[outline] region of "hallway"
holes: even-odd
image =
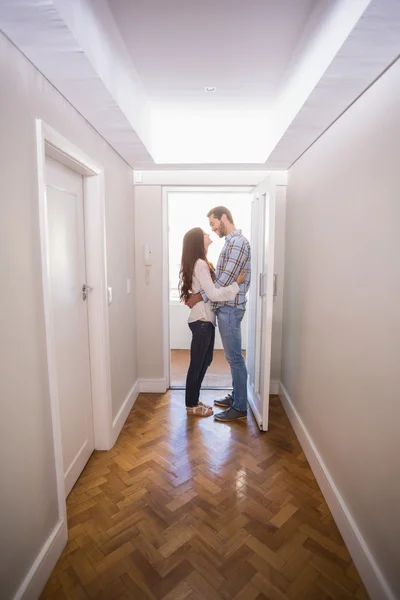
[[[67,501],[69,541],[42,595],[42,599],[92,599],[236,600],[313,600],[354,598],[364,600],[368,597],[278,398],[271,398],[270,432],[261,434],[250,415],[247,426],[243,423],[227,426],[210,419],[187,419],[183,406],[184,391],[178,390],[163,394],[140,394],[114,448],[109,452],[95,452]],[[216,391],[202,392],[202,400],[211,403]]]

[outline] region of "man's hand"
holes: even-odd
[[[202,297],[200,293],[191,294],[185,305],[192,309],[198,302],[202,301]]]

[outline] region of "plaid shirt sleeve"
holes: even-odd
[[[201,295],[204,302],[208,302],[208,297],[204,291],[205,290],[200,290],[200,292],[199,292]]]

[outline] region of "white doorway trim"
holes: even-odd
[[[47,212],[45,166],[46,155],[54,159],[75,171],[83,175],[84,199],[85,243],[87,282],[93,289],[88,307],[90,360],[95,450],[108,450],[111,446],[111,427],[112,419],[110,363],[106,263],[105,218],[104,185],[104,168],[38,118],[36,122],[37,142],[38,187],[43,294],[46,334],[46,343],[51,404],[53,435],[55,452],[60,518],[65,518],[65,503],[64,480],[57,386],[57,377],[51,304],[47,227]]]
[[[288,171],[250,170],[241,170],[237,169],[223,170],[216,169],[212,170],[186,170],[171,170],[167,171],[161,170],[133,170],[133,182],[135,186],[147,185],[168,186],[248,186],[254,187],[269,175],[274,175],[276,184],[286,186],[288,178]]]
[[[179,190],[179,188],[163,187],[162,190],[162,245],[163,267],[163,325],[162,329],[163,333],[163,373],[166,389],[170,388],[170,328],[169,305],[169,298],[170,294],[169,285],[169,242],[168,219],[169,212],[168,203],[168,194],[174,190]]]
[[[162,186],[162,240],[163,262],[163,329],[163,385],[165,381],[165,387],[164,391],[170,387],[170,328],[169,305],[169,241],[168,226],[169,204],[168,197],[169,193],[241,193],[239,192],[248,193],[252,191],[253,185],[221,185],[217,186],[203,185],[191,186],[183,185],[177,186]]]
[[[112,444],[111,429],[111,386],[109,348],[108,310],[106,290],[106,262],[104,185],[104,169],[41,120],[36,119],[36,128],[39,228],[40,234],[43,295],[51,414],[56,473],[58,508],[58,519],[23,581],[13,600],[31,600],[39,597],[68,539],[61,433],[57,388],[57,374],[50,294],[50,278],[48,254],[45,165],[47,155],[82,175],[85,207],[85,241],[86,263],[88,282],[94,288],[88,310],[95,448],[99,450],[110,448]]]

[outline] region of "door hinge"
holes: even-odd
[[[278,275],[276,274],[274,274],[273,279],[273,296],[277,296],[278,284]]]
[[[267,292],[267,274],[265,273],[260,273],[259,280],[259,295],[261,296],[265,296]]]
[[[82,287],[82,298],[85,302],[88,293],[93,291],[93,287],[86,285],[88,284],[83,284]]]

